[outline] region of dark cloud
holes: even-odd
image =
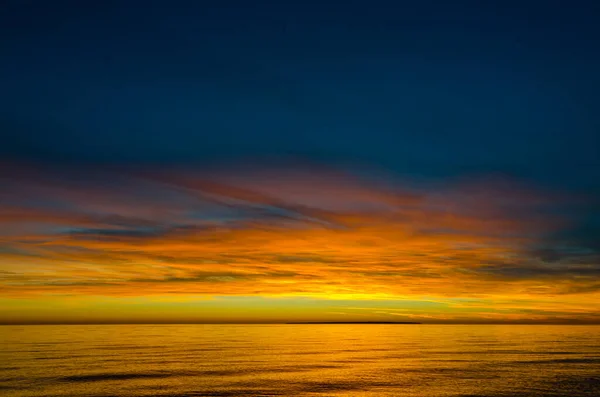
[[[483,266],[477,269],[479,271],[509,278],[538,279],[542,277],[556,278],[561,279],[568,277],[600,277],[600,263],[586,266],[571,266],[567,265],[551,267],[537,264],[526,264],[520,265],[508,264],[504,264],[492,266]]]

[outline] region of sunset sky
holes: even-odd
[[[144,1],[106,2],[4,1],[0,15],[3,60],[0,70],[0,323],[382,321],[465,323],[512,322],[600,323],[600,60],[597,49],[599,5],[589,1],[567,9],[561,1],[489,2],[461,1],[373,2],[367,10],[362,2],[246,2]]]

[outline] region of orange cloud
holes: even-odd
[[[592,248],[580,246],[547,247],[553,235],[569,226],[569,219],[556,209],[565,199],[504,180],[476,180],[425,184],[367,179],[348,172],[321,167],[264,169],[250,167],[239,170],[194,171],[188,170],[101,170],[75,176],[50,172],[3,178],[10,181],[10,190],[2,196],[3,209],[0,214],[0,296],[33,299],[54,295],[126,297],[212,296],[310,297],[327,300],[386,300],[435,298],[444,301],[468,298],[483,300],[507,311],[488,313],[478,307],[481,318],[515,318],[529,315],[521,310],[538,307],[576,314],[579,306],[600,303],[600,254]],[[456,316],[465,308],[454,305],[437,314],[441,318]]]

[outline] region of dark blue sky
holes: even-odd
[[[0,15],[1,56],[0,69],[0,156],[27,160],[174,163],[199,162],[227,157],[296,154],[324,160],[360,161],[387,167],[396,173],[424,177],[500,172],[566,188],[595,188],[600,177],[600,23],[600,3],[595,1],[347,1],[343,2],[313,1],[67,1],[3,0]]]

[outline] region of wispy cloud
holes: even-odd
[[[163,296],[167,295],[244,296],[307,296],[324,299],[354,296],[404,299],[408,297],[467,298],[486,299],[488,307],[495,301],[531,299],[528,308],[548,302],[572,302],[575,294],[581,302],[600,303],[600,252],[597,247],[574,239],[556,242],[556,235],[579,226],[569,210],[578,203],[574,198],[537,189],[506,179],[484,178],[437,182],[400,181],[373,175],[369,178],[343,169],[310,165],[267,167],[237,165],[222,169],[164,168],[86,168],[78,170],[39,169],[4,164],[0,178],[5,188],[0,195],[0,294],[11,298],[36,297],[62,292],[82,296]],[[453,308],[449,306],[443,316],[451,315]],[[487,315],[508,315],[504,312]]]

